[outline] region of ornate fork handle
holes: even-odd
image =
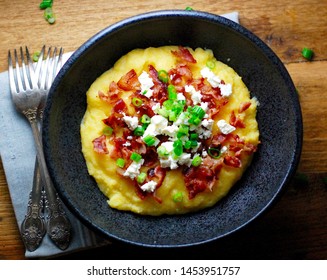
[[[44,155],[43,150],[40,133],[38,127],[36,116],[37,116],[37,111],[29,110],[30,111],[23,112],[29,121],[32,128],[33,136],[35,141],[37,153],[37,158],[39,165],[40,175],[45,188],[46,201],[46,208],[48,211],[48,233],[53,242],[62,250],[66,249],[69,245],[71,233],[71,225],[62,206],[61,202],[52,184],[47,168]]]
[[[33,187],[31,192],[30,192],[26,215],[21,225],[22,238],[28,251],[32,251],[36,250],[39,246],[46,232],[46,230],[43,212],[44,203],[43,202],[43,198],[44,194],[41,189],[40,174],[37,167],[37,160],[36,162],[34,176]]]

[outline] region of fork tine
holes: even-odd
[[[25,85],[25,89],[31,89],[31,80],[32,80],[30,75],[32,74],[27,72],[27,68],[25,63],[25,59],[23,49],[24,48],[20,47],[20,54],[21,58],[22,70],[24,80],[23,80]]]
[[[39,84],[40,80],[40,73],[43,62],[43,60],[45,49],[45,45],[43,45],[43,46],[40,53],[38,61],[36,65],[35,72],[35,76],[37,77],[38,81]]]
[[[8,69],[9,79],[10,89],[11,93],[17,93],[16,83],[15,78],[13,66],[13,63],[11,53],[9,49],[8,54]]]
[[[58,58],[56,61],[57,62],[55,66],[55,72],[54,79],[55,77],[58,73],[61,68],[63,59],[63,48],[61,47],[59,51]]]
[[[17,79],[18,91],[19,92],[24,90],[24,85],[23,87],[22,80],[20,70],[20,68],[18,60],[17,50],[15,48],[14,52],[15,62],[15,70]]]
[[[34,70],[33,62],[30,56],[29,50],[28,49],[26,45],[25,47],[26,57],[27,59],[28,67],[30,78],[30,80],[32,88],[36,88],[38,87],[37,82],[36,76]]]
[[[47,79],[49,70],[48,66],[49,64],[51,51],[52,47],[49,47],[47,55],[45,61],[42,62],[45,64],[44,67],[45,71],[40,71],[39,80],[39,84],[41,89],[47,89]]]

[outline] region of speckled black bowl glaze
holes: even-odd
[[[50,92],[44,116],[43,141],[46,160],[55,186],[65,203],[86,225],[108,237],[134,244],[157,247],[170,247],[187,246],[212,241],[233,233],[254,220],[275,202],[295,171],[299,160],[302,144],[302,118],[297,94],[290,76],[277,56],[256,36],[241,26],[229,20],[216,15],[194,11],[178,11],[174,10],[147,13],[124,20],[101,31],[81,46],[68,60],[56,78]],[[241,76],[251,92],[260,102],[257,115],[262,143],[254,157],[253,163],[227,197],[209,209],[186,215],[153,217],[138,215],[109,208],[105,197],[99,190],[94,180],[89,176],[81,150],[80,133],[80,124],[86,108],[86,92],[97,77],[110,68],[123,55],[135,48],[157,47],[164,45],[179,45],[212,49],[217,59],[228,64]]]

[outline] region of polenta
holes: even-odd
[[[166,46],[156,48],[136,49],[121,57],[112,68],[105,72],[92,84],[87,93],[87,109],[81,124],[81,136],[82,148],[89,174],[94,177],[100,189],[108,199],[109,207],[146,215],[181,214],[202,209],[213,205],[227,194],[230,189],[240,178],[250,163],[259,143],[259,132],[256,118],[257,100],[250,97],[249,91],[238,74],[230,67],[214,58],[212,50],[196,49],[174,46]]]

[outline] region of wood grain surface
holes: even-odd
[[[27,45],[32,51],[40,49],[42,45],[62,46],[66,52],[74,51],[89,38],[106,27],[120,20],[145,12],[166,9],[185,9],[186,5],[198,10],[219,14],[235,11],[239,11],[240,23],[259,37],[278,55],[288,70],[299,93],[303,117],[304,133],[303,150],[297,173],[307,177],[305,181],[294,178],[282,197],[273,208],[258,221],[234,235],[218,242],[194,247],[171,250],[160,250],[141,248],[116,242],[109,246],[63,256],[68,259],[167,258],[179,258],[204,259],[208,258],[227,259],[327,259],[327,187],[323,180],[327,177],[327,134],[326,130],[327,112],[327,0],[301,0],[287,1],[256,0],[238,1],[224,0],[183,1],[175,0],[167,1],[145,0],[132,1],[122,0],[117,2],[104,0],[54,1],[54,9],[57,19],[56,24],[50,25],[43,18],[43,13],[38,7],[40,0],[26,1],[0,0],[0,72],[7,71],[7,50]],[[3,168],[0,162],[0,259],[24,259],[24,248],[16,222]],[[308,61],[301,56],[302,47],[308,47],[314,50],[315,55],[312,61]]]

